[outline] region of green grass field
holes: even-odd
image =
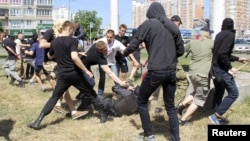
[[[28,128],[27,124],[32,122],[36,118],[51,95],[51,91],[46,92],[44,93],[39,90],[39,84],[32,85],[26,84],[26,87],[22,89],[8,84],[9,80],[3,76],[3,70],[0,69],[0,122],[0,141],[52,141],[50,140],[59,141],[135,141],[137,136],[143,131],[141,125],[139,115],[135,114],[130,116],[114,117],[114,120],[103,124],[99,123],[98,115],[96,111],[91,115],[85,117],[78,120],[73,120],[60,113],[53,111],[46,117],[44,119],[41,125],[46,127],[38,131]],[[212,113],[209,111],[205,111],[201,109],[195,113],[189,125],[185,126],[180,126],[180,135],[182,141],[207,141],[207,125],[211,123],[207,116]],[[237,105],[233,105],[228,112],[226,112],[224,116],[230,121],[230,124],[250,124],[250,115],[249,111],[250,103],[250,99],[248,98]],[[170,133],[168,119],[165,110],[163,112],[155,117],[152,113],[151,116],[152,124],[157,141],[170,141]],[[106,83],[105,94],[112,93],[111,88],[113,82],[108,78]],[[184,65],[188,65],[190,59],[182,57],[178,60]],[[78,92],[75,88],[71,87],[70,92],[74,100]],[[164,108],[161,95],[156,107]],[[142,52],[142,60],[146,59],[146,53]],[[249,63],[245,70],[250,71]],[[135,83],[140,84],[141,82],[139,78]],[[63,107],[67,110],[67,106],[63,103]],[[76,106],[79,104],[76,100],[75,102]],[[46,83],[47,89],[50,86]],[[177,97],[182,97],[182,95],[177,95]],[[233,64],[237,66],[241,64]]]

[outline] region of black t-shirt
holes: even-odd
[[[107,65],[107,60],[102,53],[98,52],[96,45],[95,43],[89,50],[88,49],[87,55],[86,57],[82,59],[83,63],[86,67],[89,71],[91,69],[89,68],[93,65]]]
[[[2,42],[2,46],[4,47],[8,54],[8,59],[11,60],[15,60],[16,58],[16,56],[10,52],[7,48],[7,46],[11,48],[15,53],[16,51],[15,45],[16,47],[16,45],[14,41],[7,38]]]
[[[118,35],[115,35],[115,39],[119,41],[125,46],[126,46],[126,48],[129,43],[129,37],[125,36],[122,37]],[[117,63],[122,64],[122,61],[124,61],[125,57],[123,57],[122,53],[118,51],[116,54],[115,58],[117,62]]]
[[[71,57],[71,52],[78,52],[78,39],[74,38],[70,36],[60,36],[62,37],[58,37],[51,42],[51,46],[49,52],[50,55],[54,55],[55,58],[57,62],[58,68],[58,72],[59,74],[70,75],[73,73],[80,73],[81,71],[74,63]]]
[[[127,46],[129,43],[129,37],[127,36],[120,37],[119,35],[115,35],[115,39],[121,42],[123,45],[127,47]]]
[[[53,39],[54,40],[55,39],[55,35],[53,29],[50,29],[48,30],[44,33],[43,38],[44,39],[48,42],[51,43]],[[49,59],[47,55],[47,53],[48,53],[50,49],[48,48],[47,47],[44,51],[45,55],[44,56],[44,62],[50,61],[49,60]]]

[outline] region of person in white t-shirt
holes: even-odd
[[[118,72],[116,64],[116,60],[115,57],[117,52],[119,51],[123,52],[126,48],[122,43],[114,38],[115,37],[115,33],[114,30],[110,29],[106,32],[106,33],[105,37],[102,38],[96,41],[96,42],[100,41],[104,41],[107,45],[108,49],[108,52],[106,57],[107,59],[108,65],[115,74],[117,76],[118,76]],[[105,73],[100,70],[100,78],[98,94],[101,95],[103,94],[105,82]],[[130,54],[129,56],[135,66],[139,66],[139,63],[138,63],[133,55],[134,54]],[[100,86],[101,85],[103,86]]]

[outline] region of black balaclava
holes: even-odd
[[[223,21],[221,30],[227,30],[231,31],[235,33],[234,24],[234,23],[233,19],[229,18],[225,18]]]
[[[146,16],[148,16],[146,17],[150,19],[153,18],[157,18],[162,17],[166,18],[166,14],[164,9],[162,5],[160,4],[162,3],[157,2],[153,2],[150,6],[148,10]]]

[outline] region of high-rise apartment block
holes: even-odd
[[[53,23],[52,16],[52,8],[53,10],[52,0],[0,0],[0,19],[4,28],[10,36],[15,36],[19,33],[17,32],[21,32],[27,37],[32,36],[34,32],[39,32],[43,30],[45,30],[51,27]]]

